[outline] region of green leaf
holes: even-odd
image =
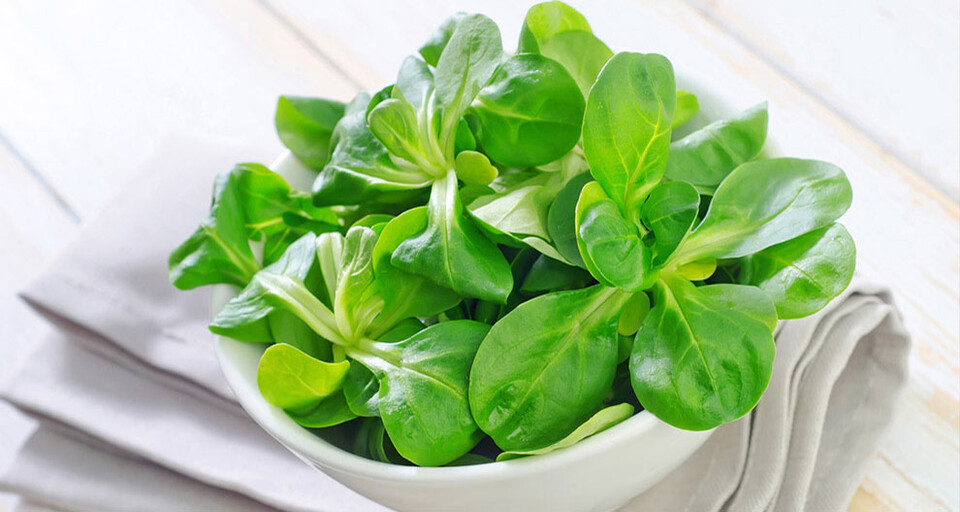
[[[348,406],[352,413],[358,416],[367,417],[379,416],[379,382],[374,374],[362,364],[351,364],[343,383],[343,393]]]
[[[378,461],[392,464],[409,465],[410,463],[404,459],[396,451],[386,432],[383,422],[378,418],[372,418],[363,421],[356,434],[352,451],[358,455]]]
[[[480,90],[490,79],[501,60],[503,53],[499,29],[493,21],[482,15],[463,16],[457,24],[436,65],[435,80],[436,98],[443,109],[439,140],[440,146],[448,161],[452,161],[456,129],[461,117]]]
[[[421,115],[425,113],[426,108],[432,105],[434,89],[434,75],[425,62],[413,56],[408,56],[401,65],[395,88],[400,94],[416,111],[419,119]]]
[[[380,380],[379,409],[386,429],[398,452],[405,458],[421,466],[439,466],[455,460],[472,449],[483,436],[472,416],[467,398],[470,367],[478,346],[488,332],[489,326],[479,322],[460,320],[439,323],[429,327],[399,343],[386,343],[370,342],[354,348],[348,348],[348,354],[373,370]]]
[[[338,391],[315,405],[299,409],[292,409],[284,411],[288,416],[302,426],[309,428],[326,428],[341,424],[356,418],[348,406],[342,391]]]
[[[212,205],[209,214],[201,222],[197,230],[171,253],[168,261],[169,277],[172,284],[183,291],[201,286],[221,283],[245,286],[261,266],[254,257],[248,242],[248,235],[241,204],[237,176],[231,172],[218,175],[214,184]]]
[[[761,103],[731,119],[718,121],[698,130],[671,144],[665,175],[668,180],[689,182],[703,192],[710,193],[738,166],[756,157],[762,149],[766,138],[768,120],[767,103]]]
[[[687,123],[699,110],[699,103],[697,98],[694,94],[681,90],[677,90],[677,98],[676,107],[672,124],[672,128],[675,129]]]
[[[642,292],[633,294],[625,304],[619,317],[618,328],[618,334],[622,337],[632,336],[636,334],[650,310],[650,303],[649,296],[645,293]]]
[[[856,262],[856,249],[853,239],[841,224],[835,223],[830,226],[815,230],[793,239],[767,248],[744,259],[739,278],[740,283],[757,286],[766,293],[776,305],[778,316],[783,319],[800,318],[814,314],[845,290],[852,279]]]
[[[737,419],[749,412],[758,402],[769,382],[775,350],[772,331],[767,324],[752,315],[763,309],[775,315],[774,308],[767,298],[752,287],[726,288],[723,295],[729,298],[736,290],[740,291],[738,305],[718,300],[712,294],[713,285],[698,288],[682,277],[667,273],[654,289],[654,307],[647,317],[638,333],[630,361],[633,388],[643,407],[664,421],[676,427],[691,430],[706,430]],[[744,313],[744,308],[754,313]]]
[[[275,118],[277,134],[283,143],[302,163],[314,169],[321,169],[328,160],[332,149],[331,138],[335,126],[344,114],[344,103],[327,99],[289,96],[279,96]]]
[[[702,295],[708,297],[716,307],[724,309],[734,309],[763,323],[772,332],[776,329],[778,319],[776,309],[767,295],[761,290],[754,286],[747,286],[730,283],[724,283],[696,288]]]
[[[650,189],[661,180],[667,160],[676,96],[672,64],[664,57],[656,54],[618,53],[607,63],[590,92],[586,108],[583,129],[583,148],[593,176],[629,221],[636,221],[635,212]]]
[[[580,31],[591,32],[590,26],[582,14],[564,3],[557,1],[552,1],[534,5],[527,12],[520,34],[518,53],[538,53],[542,44],[559,34],[569,31]]]
[[[444,179],[435,182],[429,203],[426,227],[421,233],[401,243],[393,253],[391,263],[404,271],[419,275],[468,297],[472,297],[504,303],[512,288],[512,279],[507,262],[497,247],[480,232],[463,214],[463,209],[459,199],[457,180],[454,172],[450,172]]]
[[[342,259],[333,304],[333,308],[339,332],[350,340],[355,339],[362,335],[381,311],[383,306],[383,301],[375,284],[374,271],[372,260],[374,247],[378,238],[377,234],[370,228],[359,226],[350,229],[344,239],[342,253]]]
[[[443,22],[438,28],[419,49],[419,52],[425,61],[432,66],[436,67],[442,53],[447,45],[457,26],[460,22],[468,14],[461,12],[455,14]]]
[[[308,194],[298,191],[294,191],[283,177],[260,164],[245,163],[236,165],[232,172],[236,175],[245,221],[248,228],[256,238],[260,233],[269,237],[280,235],[289,228],[297,235],[303,235],[308,229],[314,231],[329,231],[337,229],[340,221],[335,212],[330,208],[319,208],[312,205]]]
[[[370,99],[369,95],[361,93],[347,106],[345,114],[335,128],[333,138],[334,149],[330,160],[318,176],[313,186],[313,203],[318,206],[349,204],[361,204],[373,200],[384,203],[394,203],[408,200],[416,195],[433,181],[432,177],[424,171],[411,166],[402,169],[390,158],[390,154],[380,141],[371,133],[366,123],[366,109]]]
[[[849,208],[852,197],[851,187],[843,171],[837,166],[822,161],[785,158],[749,162],[741,165],[727,177],[716,191],[705,218],[689,236],[677,254],[680,264],[707,258],[734,258],[750,254],[828,225],[838,218]]]
[[[605,195],[603,190],[597,182],[590,182],[583,188],[576,212],[577,232],[577,240],[581,256],[591,274],[601,283],[631,292],[636,292],[650,287],[656,278],[652,265],[652,253],[640,239],[636,227],[625,219],[613,201]]]
[[[583,268],[585,264],[580,254],[577,239],[576,207],[583,188],[593,178],[589,172],[584,172],[570,179],[554,199],[549,208],[547,223],[549,235],[559,253],[568,261]]]
[[[558,33],[540,45],[540,53],[545,56],[558,62],[567,70],[577,83],[584,97],[588,95],[589,91],[603,67],[613,55],[609,47],[590,32],[581,30],[572,30]]]
[[[497,456],[497,461],[511,460],[528,456],[541,455],[572,446],[587,438],[603,431],[633,416],[634,410],[632,405],[625,403],[607,407],[599,411],[578,427],[566,437],[550,445],[540,449],[524,451],[506,451]]]
[[[391,153],[412,163],[419,165],[426,160],[425,151],[422,142],[417,119],[417,115],[412,105],[405,100],[391,98],[383,101],[376,105],[368,114],[367,121],[370,131],[384,146]]]
[[[341,340],[333,313],[319,300],[305,284],[317,262],[316,235],[308,233],[289,247],[278,261],[258,272],[240,294],[229,301],[211,322],[210,329],[213,333],[236,338],[236,332],[251,328],[253,324],[264,321],[273,312],[282,309],[294,314],[325,339],[332,341]]]
[[[400,319],[412,317],[427,317],[436,315],[458,304],[461,299],[457,293],[418,275],[404,271],[391,264],[391,256],[400,244],[425,230],[427,225],[427,208],[421,207],[409,210],[390,221],[382,231],[373,252],[373,264],[380,292],[384,300],[384,309],[377,321],[375,331],[382,332],[393,327]]]
[[[521,168],[532,167],[554,161],[568,152],[579,141],[584,109],[583,96],[570,74],[557,62],[537,54],[521,54],[508,59],[498,67],[489,83],[480,90],[467,113],[477,119],[475,132],[477,139],[487,155],[501,164]]]
[[[540,255],[533,264],[523,280],[520,290],[525,293],[536,293],[574,288],[581,288],[591,281],[591,275],[579,267],[569,265],[547,256]]]
[[[482,195],[467,206],[470,214],[494,233],[502,233],[514,235],[518,240],[529,236],[549,239],[546,226],[549,203],[544,196],[551,191],[545,189],[553,177],[545,173],[539,173],[529,179],[519,183],[499,193]]]
[[[333,360],[332,349],[332,344],[321,337],[291,312],[282,309],[273,311],[267,318],[272,341],[288,344],[304,352],[312,357],[326,361]]]
[[[691,228],[696,218],[699,207],[700,198],[696,188],[684,182],[662,182],[652,189],[641,209],[641,218],[644,225],[654,234],[654,250],[653,265],[659,267],[664,264],[680,244]]]
[[[291,345],[280,343],[268,347],[261,357],[257,371],[257,381],[259,390],[266,401],[271,404],[284,409],[295,409],[317,404],[322,400],[341,388],[350,365],[346,360],[336,363],[328,363],[312,357]]]
[[[457,177],[465,183],[472,185],[488,185],[497,177],[498,171],[484,154],[474,151],[461,151],[456,157],[455,166]]]
[[[518,451],[542,448],[562,439],[598,410],[604,397],[610,389],[616,369],[617,347],[617,319],[621,305],[627,296],[609,288],[594,286],[586,289],[551,293],[524,302],[494,325],[480,347],[470,375],[470,405],[478,424],[503,450]]]

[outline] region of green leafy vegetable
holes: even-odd
[[[509,451],[501,453],[497,458],[498,461],[508,460],[535,455],[541,455],[572,446],[586,438],[603,431],[625,420],[634,414],[634,407],[629,404],[624,403],[602,409],[581,425],[566,437],[559,441],[541,449],[525,451]]]
[[[695,95],[686,91],[678,90],[677,95],[676,107],[672,124],[672,128],[674,129],[687,123],[699,110],[699,101]]]
[[[682,247],[680,259],[685,262],[708,258],[733,258],[747,255],[789,240],[813,230],[829,225],[849,208],[852,198],[852,193],[849,182],[841,169],[829,163],[812,160],[779,158],[750,162],[741,165],[725,179],[714,195],[706,216]]]
[[[257,372],[257,380],[260,391],[266,401],[283,409],[295,409],[316,404],[340,389],[350,366],[349,362],[328,363],[314,358],[291,345],[279,343],[267,348],[260,360]]]
[[[655,54],[619,53],[608,62],[590,91],[585,113],[583,131],[583,148],[592,174],[608,196],[628,219],[633,220],[635,211],[651,188],[661,180],[669,149],[671,126],[676,100],[672,65],[665,57]]]
[[[427,211],[425,228],[420,234],[401,243],[393,253],[391,263],[405,271],[425,277],[438,284],[466,296],[504,303],[512,287],[512,279],[507,262],[496,246],[463,216],[463,209],[460,202],[455,173],[451,172],[448,176],[434,185]]]
[[[213,187],[213,202],[209,214],[191,236],[171,253],[169,260],[169,270],[170,280],[177,288],[185,290],[211,284],[223,283],[244,286],[260,268],[260,264],[254,257],[248,242],[248,234],[241,203],[238,179],[234,172],[218,175]]]
[[[800,318],[814,314],[846,289],[852,279],[856,260],[856,249],[852,238],[843,226],[836,223],[784,242],[767,248],[744,259],[740,273],[740,283],[757,286],[769,296],[776,305],[779,317],[785,319]]]
[[[487,154],[494,160],[504,165],[525,168],[548,163],[562,157],[579,141],[584,108],[584,97],[570,74],[557,62],[536,54],[519,54],[500,65],[489,84],[480,90],[468,112],[477,119],[477,139]]]
[[[754,158],[760,153],[766,138],[768,116],[766,103],[762,103],[742,113],[734,119],[717,121],[671,144],[665,175],[669,180],[688,182],[703,192],[712,192],[737,166]],[[694,96],[694,105],[685,108],[692,108],[694,114],[698,107]]]
[[[644,225],[652,232],[654,239],[654,250],[653,265],[658,266],[663,265],[676,249],[692,227],[699,209],[700,198],[695,188],[684,182],[663,182],[652,189],[641,209],[641,217]]]
[[[595,286],[585,289],[547,294],[525,302],[495,324],[479,349],[470,376],[470,405],[479,426],[504,450],[518,451],[542,448],[563,438],[599,409],[603,398],[610,388],[616,368],[617,348],[617,311],[609,305],[623,300],[616,290]]]
[[[279,175],[259,164],[243,163],[216,178],[210,211],[193,234],[170,254],[169,280],[180,289],[223,283],[242,288],[214,317],[209,328],[219,335],[266,346],[256,374],[262,398],[305,428],[361,456],[389,464],[455,466],[540,455],[566,448],[621,422],[641,409],[680,429],[706,430],[742,417],[756,405],[770,380],[775,350],[773,333],[780,321],[814,314],[844,292],[854,272],[857,248],[838,219],[850,206],[853,192],[842,170],[825,161],[764,157],[768,114],[765,102],[729,119],[707,119],[694,92],[676,91],[672,63],[659,54],[612,53],[580,13],[560,1],[531,6],[522,25],[517,54],[504,53],[499,29],[487,16],[460,13],[446,20],[416,53],[403,60],[394,83],[345,104],[320,98],[280,97],[275,121],[281,140],[300,161],[318,172],[311,192],[294,189]],[[705,128],[675,130],[693,119]]]
[[[643,407],[670,424],[690,430],[706,430],[741,417],[754,407],[768,384],[775,350],[772,331],[766,321],[776,320],[776,312],[770,300],[755,287],[739,287],[739,302],[750,304],[756,302],[765,315],[763,321],[714,300],[709,292],[712,286],[698,287],[678,276],[668,273],[654,289],[654,308],[650,312],[637,335],[630,363],[633,387]]]
[[[528,10],[521,31],[518,52],[523,53],[538,52],[542,43],[561,33],[569,31],[582,31],[591,32],[590,26],[585,18],[579,12],[562,2],[553,1],[536,4]]]
[[[278,136],[286,147],[303,163],[309,167],[316,169],[322,168],[330,158],[332,133],[337,123],[344,115],[344,103],[325,99],[290,96],[280,96],[276,110],[275,123]]]

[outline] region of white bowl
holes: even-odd
[[[278,408],[268,404],[260,395],[256,382],[257,364],[265,346],[219,337],[216,341],[216,351],[226,379],[243,407],[258,424],[299,457],[357,492],[377,502],[400,511],[540,511],[563,512],[608,511],[617,508],[662,479],[683,462],[707,440],[712,431],[696,432],[681,430],[664,423],[647,411],[642,411],[629,419],[572,447],[542,456],[470,466],[442,468],[426,468],[392,465],[363,458],[341,449],[297,424]],[[688,74],[677,74],[678,87],[696,93],[702,109],[683,132],[703,125],[712,120],[732,115],[755,103],[725,97],[721,91],[711,91],[703,80],[696,80]],[[288,153],[271,167],[290,181],[292,186],[309,190],[313,175]],[[213,307],[217,311],[237,292],[227,285],[214,289]],[[769,141],[764,153],[778,153]]]

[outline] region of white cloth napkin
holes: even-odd
[[[28,501],[66,511],[109,510],[280,510],[331,511],[384,509],[299,461],[254,424],[234,402],[216,364],[206,323],[210,315],[207,291],[179,292],[167,282],[166,261],[169,251],[190,234],[206,211],[213,176],[240,159],[238,149],[186,140],[169,141],[134,182],[85,227],[80,237],[22,294],[36,309],[19,308],[16,320],[0,326],[5,343],[36,345],[0,387],[0,396],[42,422],[0,478],[0,488],[23,494]],[[668,478],[630,503],[625,510],[795,510],[826,511],[844,509],[857,488],[906,378],[907,335],[886,290],[860,282],[824,312],[812,318],[786,323],[777,336],[777,353],[771,386],[753,415],[718,429],[702,449]]]

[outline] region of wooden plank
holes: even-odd
[[[893,510],[960,510],[958,459],[960,455],[960,396],[957,340],[960,335],[960,264],[960,212],[954,200],[891,152],[889,145],[872,139],[808,91],[729,34],[701,12],[682,3],[613,1],[600,3],[572,2],[592,23],[596,32],[616,50],[655,51],[668,55],[677,66],[697,72],[716,87],[739,92],[743,107],[767,99],[771,106],[771,133],[788,155],[818,158],[839,164],[846,170],[855,190],[854,205],[843,220],[858,242],[860,274],[893,287],[915,343],[910,363],[912,377],[896,422],[853,505],[864,507],[880,502]],[[458,1],[394,2],[332,2],[319,5],[308,0],[272,0],[272,5],[330,58],[372,90],[391,80],[404,56],[413,52],[439,22],[458,10],[484,12],[500,24],[507,48],[512,48],[526,7],[533,2]],[[330,38],[340,42],[334,46],[324,45]]]
[[[41,183],[25,162],[0,139],[0,176],[2,183],[0,190],[0,244],[0,268],[4,269],[0,274],[0,293],[6,294],[11,293],[29,280],[79,226],[79,220],[61,205]]]
[[[117,0],[67,2],[20,0],[0,2],[0,124],[12,145],[43,172],[72,208],[84,216],[104,202],[169,132],[197,133],[281,148],[272,130],[272,113],[279,93],[318,94],[348,99],[356,87],[310,49],[255,0],[230,2],[225,0],[128,2]]]
[[[690,0],[728,32],[739,38],[769,64],[791,78],[808,93],[819,99],[864,133],[868,133],[885,149],[927,177],[956,201],[960,196],[960,153],[956,150],[960,136],[960,3],[942,0],[919,0],[908,2],[893,0],[852,0],[841,2],[829,0],[810,0],[802,2],[769,2],[757,0]]]

